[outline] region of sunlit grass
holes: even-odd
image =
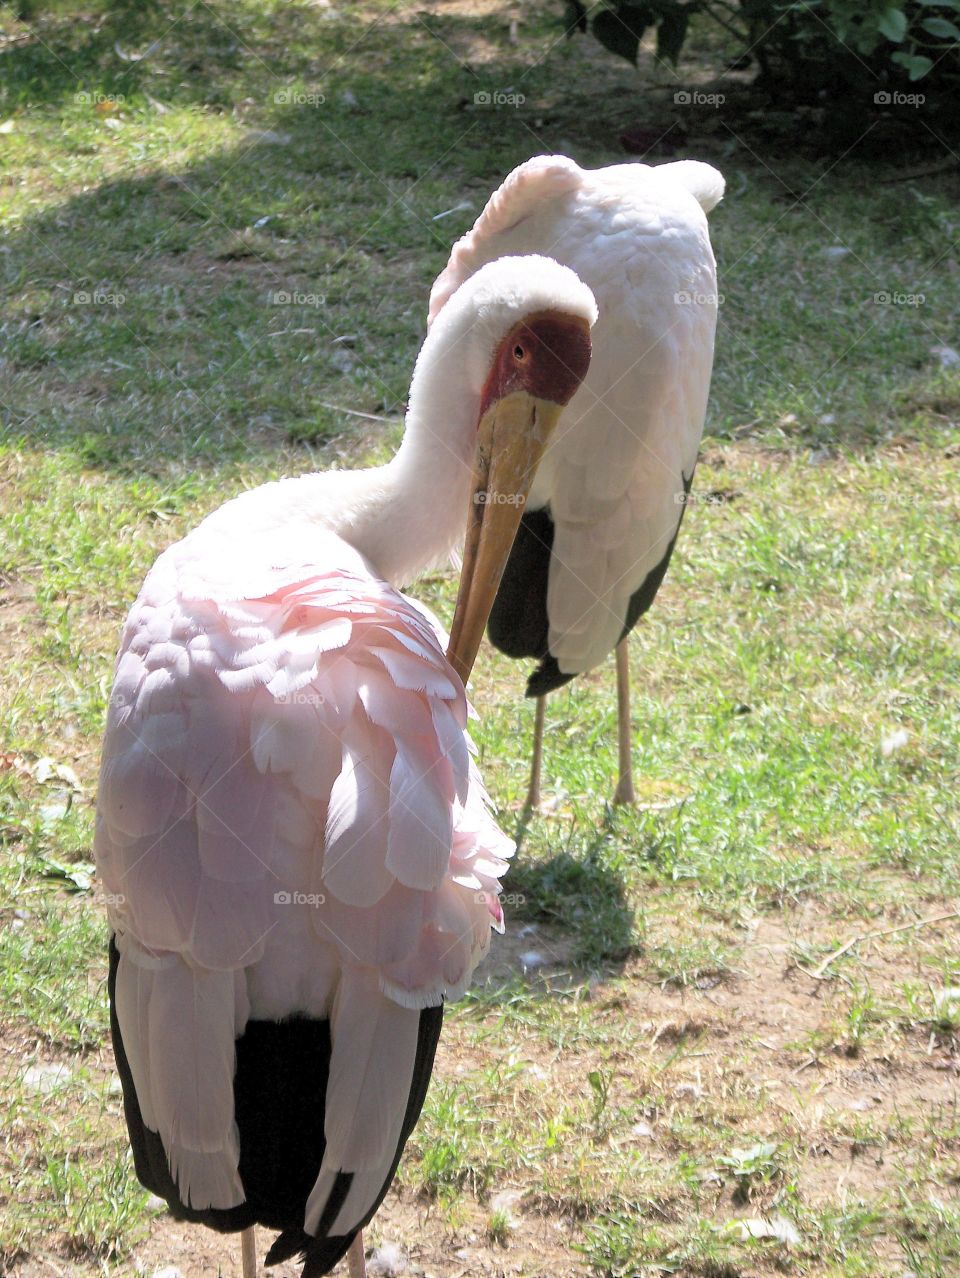
[[[448,1017],[436,1078],[381,1227],[404,1230],[404,1206],[415,1203],[527,1274],[868,1277],[880,1272],[938,1278],[956,1271],[958,1126],[949,1084],[960,1031],[956,922],[888,932],[948,912],[960,886],[957,449],[960,380],[932,348],[956,344],[956,178],[890,186],[853,153],[835,165],[759,151],[748,121],[725,119],[689,147],[728,173],[728,199],[711,217],[724,297],[706,444],[670,576],[632,645],[638,809],[613,810],[615,699],[611,667],[592,672],[549,700],[545,785],[553,810],[528,822],[507,887],[508,932],[485,979]],[[635,73],[584,41],[558,42],[553,5],[526,10],[514,45],[506,9],[486,18],[464,6],[376,4],[40,5],[35,34],[3,9],[0,220],[0,656],[0,1010],[11,1045],[0,1066],[0,1270],[14,1274],[47,1260],[76,1274],[127,1273],[151,1219],[133,1175],[108,1064],[103,916],[88,882],[98,742],[121,620],[154,556],[227,496],[266,479],[312,467],[381,459],[394,447],[431,281],[501,175],[536,151],[563,150],[589,166],[623,160],[616,136],[638,113]],[[479,758],[507,830],[518,829],[533,719],[519,668],[486,650],[474,678]],[[522,82],[527,103],[512,112],[475,110],[474,92]],[[415,587],[449,618],[454,577],[440,572]],[[453,1248],[423,1261],[433,1273],[458,1272]],[[509,1210],[495,1204],[504,1185],[521,1197]],[[817,967],[855,936],[823,976]]]

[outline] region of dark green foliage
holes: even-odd
[[[762,78],[774,80],[782,93],[803,98],[809,91],[857,87],[878,95],[874,105],[889,105],[881,96],[891,88],[923,81],[960,89],[960,0],[909,0],[901,5],[883,0],[739,0],[735,6],[726,0],[646,0],[610,0],[591,17],[581,0],[567,0],[567,34],[588,29],[607,50],[637,65],[640,42],[648,28],[657,28],[656,57],[677,64],[692,16],[700,15],[715,22],[743,42],[744,56],[756,62]]]
[[[657,29],[657,56],[674,64],[677,63],[685,38],[691,9],[689,5],[674,4],[662,7],[662,13]]]
[[[657,56],[675,63],[682,47],[690,13],[697,6],[676,3],[676,0],[655,0],[640,4],[633,0],[617,0],[617,2],[596,12],[589,26],[593,34],[607,50],[637,64],[640,41],[648,28],[657,27]],[[587,29],[586,11],[582,11],[576,25],[581,32]]]
[[[627,59],[636,65],[640,40],[648,26],[655,20],[652,11],[646,6],[623,5],[616,8],[601,9],[593,19],[592,29],[595,36],[608,50]]]

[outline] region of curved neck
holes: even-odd
[[[472,367],[462,331],[435,325],[420,352],[411,385],[403,441],[388,465],[368,470],[341,473],[336,477],[340,486],[336,502],[324,503],[323,521],[356,548],[380,576],[399,586],[424,570],[446,562],[461,541],[465,532],[483,373]]]
[[[353,547],[376,575],[399,587],[424,570],[445,562],[462,541],[466,527],[483,387],[502,316],[478,320],[475,298],[449,302],[431,328],[418,357],[411,384],[403,441],[389,464],[371,469],[312,473],[250,491],[213,514],[203,523],[212,528],[229,529],[239,514],[235,503],[242,503],[248,528],[302,526],[305,536],[311,527],[325,528]]]
[[[459,457],[447,446],[438,443],[428,451],[418,446],[408,433],[394,458],[384,467],[349,473],[358,498],[349,509],[330,521],[335,530],[361,553],[378,575],[397,586],[410,582],[418,573],[447,562],[464,535],[472,472],[470,457]]]

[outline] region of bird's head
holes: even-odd
[[[472,475],[463,566],[448,655],[464,682],[469,676],[536,471],[562,412],[587,374],[591,352],[590,330],[598,315],[593,295],[574,272],[546,257],[501,258],[483,267],[459,288],[438,318],[433,334],[441,338],[456,337],[451,346],[443,342],[449,358],[461,359],[466,381],[474,388],[476,409],[472,447]]]

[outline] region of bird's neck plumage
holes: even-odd
[[[423,570],[446,562],[464,536],[471,483],[471,449],[457,447],[457,441],[470,438],[470,417],[465,415],[454,433],[450,416],[438,415],[433,407],[412,423],[415,406],[411,404],[405,437],[396,456],[384,467],[344,474],[352,500],[338,512],[327,512],[323,521],[362,554],[379,576],[395,585],[404,585]],[[472,397],[466,396],[468,406],[472,406]]]
[[[387,465],[362,470],[317,472],[267,485],[227,504],[208,519],[207,526],[222,530],[284,528],[294,545],[309,542],[311,527],[332,532],[360,553],[374,573],[394,585],[405,585],[423,570],[446,562],[464,537],[483,374],[469,368],[470,359],[453,335],[430,334],[421,352],[411,386],[404,437],[398,452]],[[447,354],[460,354],[460,358],[444,359]]]
[[[331,532],[358,552],[375,574],[393,585],[405,585],[420,572],[447,560],[465,534],[483,392],[501,342],[522,317],[555,309],[579,316],[591,325],[597,316],[591,294],[570,272],[547,259],[502,259],[480,270],[455,293],[436,316],[420,352],[411,382],[404,437],[396,456],[385,466],[361,471],[323,472],[266,486],[222,507],[204,523],[221,533],[242,532],[255,537],[262,528],[285,534],[289,545],[309,554],[311,528]]]
[[[412,379],[403,441],[395,457],[384,467],[351,473],[344,486],[344,500],[324,514],[324,522],[360,552],[378,575],[395,585],[403,585],[425,569],[445,563],[462,540],[466,525],[480,400],[489,354],[477,337],[474,311],[451,307],[443,323],[434,324],[420,352]]]

